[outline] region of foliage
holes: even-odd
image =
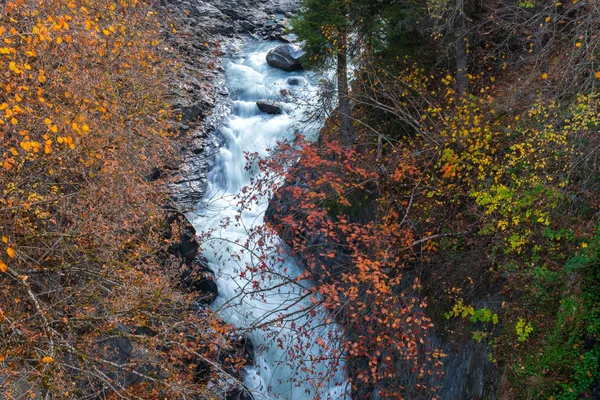
[[[284,175],[288,182],[279,198],[295,199],[304,206],[287,205],[275,210],[274,226],[303,258],[317,290],[331,279],[334,284],[321,294],[326,305],[331,294],[348,293],[348,284],[329,277],[347,273],[367,262],[383,266],[372,242],[361,247],[347,241],[350,233],[338,234],[348,224],[375,225],[376,231],[360,230],[361,235],[376,235],[390,244],[385,254],[395,253],[404,270],[422,277],[417,296],[427,296],[433,320],[448,339],[458,336],[439,316],[469,318],[473,324],[493,322],[494,328],[490,332],[473,331],[474,339],[486,340],[495,347],[492,358],[510,378],[495,389],[526,398],[572,393],[576,396],[588,396],[596,376],[587,366],[592,364],[597,350],[581,353],[583,335],[571,325],[584,326],[583,315],[597,316],[598,301],[582,295],[597,288],[585,251],[591,250],[598,213],[599,170],[597,161],[599,97],[595,89],[600,76],[596,54],[598,6],[587,2],[473,2],[433,0],[426,2],[427,12],[408,2],[400,2],[398,22],[412,9],[420,47],[419,59],[410,57],[386,58],[386,50],[410,36],[409,30],[400,31],[401,40],[386,31],[388,1],[376,9],[357,1],[348,1],[345,28],[357,33],[352,44],[357,56],[352,92],[354,127],[358,135],[351,153],[332,147],[336,130],[327,124],[319,144],[306,145],[286,161],[275,158],[267,169]],[[442,34],[454,44],[463,33],[469,56],[468,95],[458,96],[454,68]],[[403,253],[409,240],[387,236],[389,227],[422,246],[411,247],[416,253]],[[545,355],[573,349],[572,355],[553,356],[543,369],[539,360],[539,348]],[[334,250],[329,261],[311,255],[325,244]],[[342,323],[353,339],[361,329]],[[571,304],[577,311],[572,320],[563,315]],[[491,310],[466,304],[498,304]],[[286,169],[293,157],[300,158],[296,166]],[[306,219],[307,212],[318,212],[318,218]],[[361,304],[358,295],[346,306]],[[457,23],[466,16],[465,32]],[[393,282],[390,265],[385,281]],[[596,342],[597,332],[585,337]],[[356,252],[356,259],[342,256]],[[316,26],[311,33],[323,33]],[[323,38],[335,41],[335,34]]]
[[[166,190],[146,178],[152,169],[172,158],[166,92],[172,68],[161,48],[165,46],[160,33],[164,26],[148,3],[136,0],[53,0],[49,1],[17,0],[0,4],[0,86],[0,167],[0,249],[0,360],[6,395],[14,389],[16,380],[28,381],[43,397],[83,398],[107,395],[106,387],[122,396],[155,397],[160,391],[165,396],[201,393],[203,388],[195,383],[190,363],[201,359],[215,346],[225,345],[227,328],[208,313],[192,314],[193,299],[174,289],[174,280],[179,274],[179,264],[165,256],[164,233],[173,230],[164,223]],[[109,354],[103,354],[102,343],[115,337],[124,337],[148,355],[132,359],[128,368],[141,379],[127,388],[113,368],[124,368]],[[155,334],[146,337],[132,332],[138,327],[149,327]]]
[[[406,223],[399,218],[401,210],[394,205],[392,197],[378,197],[377,203],[369,202],[369,194],[390,183],[382,180],[376,166],[365,162],[354,150],[342,148],[337,140],[331,140],[324,134],[320,145],[311,145],[298,138],[292,143],[281,143],[272,157],[264,159],[249,154],[250,165],[257,165],[261,172],[240,199],[240,210],[246,209],[266,195],[275,194],[269,225],[276,232],[286,232],[285,237],[290,253],[301,258],[305,271],[298,279],[308,279],[316,283],[305,295],[312,297],[314,306],[323,306],[336,318],[326,317],[326,324],[335,321],[348,333],[341,345],[351,367],[349,373],[354,395],[360,397],[366,388],[376,388],[382,397],[393,396],[403,390],[403,368],[413,368],[416,374],[415,392],[435,397],[435,386],[430,384],[429,377],[436,376],[443,354],[427,344],[427,332],[433,326],[425,314],[426,300],[417,296],[421,285],[418,278],[403,270],[413,258],[415,246],[427,247],[430,237],[417,238]],[[410,154],[400,154],[388,160],[387,168],[394,172],[392,179],[397,184],[413,185],[419,178],[417,171],[412,167]],[[281,254],[280,241],[267,239],[275,232],[271,230],[251,230],[252,241],[259,244],[259,254]],[[365,199],[366,207],[374,213],[373,220],[362,222],[351,202],[359,198]],[[262,285],[268,285],[268,276],[276,272],[262,264],[256,291],[262,291]],[[293,183],[278,188],[282,173]],[[295,360],[303,355],[290,350]],[[329,351],[325,343],[321,343],[324,353]],[[274,248],[265,243],[277,243]],[[297,160],[291,166],[288,160]]]
[[[482,308],[476,309],[472,306],[465,306],[460,299],[449,312],[444,315],[447,319],[454,317],[458,317],[465,318],[469,317],[470,321],[474,323],[478,322],[487,323],[492,322],[494,325],[498,323],[498,315],[490,310],[486,308]]]
[[[527,340],[527,339],[533,331],[534,329],[531,323],[532,322],[526,322],[523,318],[519,318],[515,328],[518,339],[519,342],[523,342]]]
[[[339,33],[347,30],[349,26],[348,13],[349,2],[346,0],[330,0],[326,1],[312,0],[303,0],[300,4],[300,12],[294,17],[293,24],[293,30],[304,43],[303,48],[308,54],[308,64],[324,63],[327,58],[343,50],[345,53],[347,43],[339,37]]]
[[[597,340],[600,330],[600,301],[598,281],[598,232],[593,237],[585,241],[585,245],[566,261],[562,270],[556,273],[561,276],[559,296],[552,297],[540,297],[537,302],[541,315],[537,316],[539,326],[528,340],[533,341],[530,346],[538,350],[533,355],[525,347],[512,356],[515,367],[515,373],[519,382],[537,382],[527,385],[527,394],[536,397],[553,397],[557,399],[574,399],[589,392],[600,377],[600,372],[597,367],[600,353],[600,347]],[[546,330],[539,331],[546,325]]]

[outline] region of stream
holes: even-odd
[[[233,104],[231,113],[221,130],[225,143],[217,154],[213,168],[208,175],[209,182],[205,198],[192,218],[194,226],[198,232],[213,230],[209,241],[212,246],[206,246],[203,252],[216,276],[219,296],[212,306],[226,322],[233,324],[241,330],[260,324],[267,326],[247,331],[255,347],[255,363],[244,370],[244,382],[250,388],[255,399],[349,399],[348,383],[343,370],[343,357],[337,357],[339,335],[336,325],[321,323],[327,315],[324,309],[317,310],[315,315],[305,314],[303,310],[312,306],[311,300],[303,295],[311,282],[287,283],[303,273],[297,261],[288,255],[278,255],[278,261],[269,260],[269,268],[282,275],[263,282],[257,273],[248,273],[246,265],[257,265],[258,260],[253,252],[244,250],[234,242],[247,240],[248,229],[262,226],[269,199],[263,197],[257,205],[244,211],[239,221],[223,227],[223,221],[229,219],[233,221],[238,213],[237,196],[244,186],[248,185],[255,169],[246,170],[245,152],[256,153],[263,157],[280,140],[293,139],[295,130],[302,120],[303,108],[298,102],[285,104],[281,115],[263,114],[259,110],[255,102],[262,99],[279,99],[281,89],[287,89],[297,98],[316,96],[316,77],[305,71],[289,73],[267,66],[266,59],[267,52],[281,43],[274,42],[247,42],[239,53],[226,62],[226,84]],[[320,126],[301,130],[309,140],[316,137]],[[283,313],[298,313],[294,318],[267,324]],[[262,290],[261,295],[248,295],[258,284]],[[333,357],[329,357],[323,348],[332,348]],[[296,357],[290,357],[290,349],[295,349]]]

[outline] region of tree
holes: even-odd
[[[204,389],[195,376],[193,364],[214,366],[214,348],[228,347],[227,326],[207,312],[196,313],[193,295],[176,289],[182,263],[165,252],[178,237],[178,225],[169,226],[163,206],[169,197],[164,183],[147,179],[153,168],[173,159],[170,125],[173,121],[166,102],[173,64],[169,63],[161,30],[166,25],[147,2],[135,0],[15,0],[0,4],[0,86],[0,371],[0,392],[9,396],[26,381],[44,398],[89,398],[111,396],[152,398],[161,391],[165,397],[202,394]]]
[[[354,133],[352,123],[352,110],[348,80],[348,55],[351,31],[350,18],[350,1],[344,0],[303,0],[300,5],[300,10],[293,22],[294,31],[305,43],[303,48],[307,51],[308,63],[323,65],[333,57],[336,63],[337,88],[338,96],[338,112],[340,127],[340,140],[346,146],[351,146],[354,140]]]
[[[426,14],[426,8],[418,2],[413,0],[352,0],[351,5],[351,12],[352,22],[360,42],[361,53],[367,52],[368,56],[376,55],[392,62],[398,57],[403,57],[416,52],[422,52],[423,41],[422,34],[423,29],[421,22]]]
[[[477,6],[477,0],[428,0],[429,9],[434,21],[434,30],[436,34],[441,35],[448,36],[453,44],[454,50],[456,70],[456,89],[458,94],[462,97],[467,94],[469,82],[468,80],[469,28],[468,23],[471,10]]]

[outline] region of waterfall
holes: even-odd
[[[223,219],[234,219],[238,212],[236,197],[257,171],[245,169],[246,163],[244,152],[256,152],[264,157],[277,141],[294,138],[294,128],[302,116],[302,108],[286,104],[281,115],[271,115],[260,113],[256,104],[258,100],[279,98],[281,89],[286,89],[298,96],[315,96],[314,77],[303,71],[289,73],[269,67],[266,63],[266,53],[278,44],[261,42],[246,45],[244,51],[226,64],[226,83],[233,102],[232,113],[221,130],[226,143],[218,152],[213,169],[208,175],[209,181],[208,194],[192,219],[198,232],[214,229],[211,248],[206,247],[203,253],[216,273],[219,296],[213,305],[223,319],[241,329],[274,319],[280,310],[300,311],[313,305],[308,297],[298,302],[309,286],[310,282],[287,283],[290,277],[292,281],[303,272],[296,260],[287,255],[278,255],[279,261],[271,261],[270,267],[282,275],[262,284],[261,288],[278,287],[253,297],[243,295],[246,288],[252,288],[254,278],[244,275],[245,266],[257,263],[251,251],[240,252],[241,248],[233,243],[247,239],[249,228],[262,225],[269,199],[264,198],[255,206],[244,211],[238,223],[221,228]],[[338,329],[334,324],[322,324],[322,318],[326,318],[326,310],[318,310],[315,315],[305,315],[293,321],[286,320],[264,329],[252,330],[249,334],[257,350],[255,364],[246,368],[243,379],[256,399],[347,399],[349,390],[343,368],[343,360],[324,360],[323,346],[337,349]],[[290,348],[302,349],[302,363],[297,359],[289,359]],[[319,126],[302,133],[309,138],[316,136]],[[231,259],[232,251],[239,255],[240,259]],[[304,326],[307,331],[298,331],[297,326]],[[322,385],[314,385],[321,378]]]

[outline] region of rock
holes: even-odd
[[[226,395],[225,399],[228,400],[254,400],[253,396],[247,391],[243,389],[239,388],[235,388]]]
[[[280,91],[280,95],[284,97],[290,96],[291,95],[291,91],[287,89],[281,89]]]
[[[131,353],[133,349],[133,346],[130,339],[125,337],[113,337],[101,340],[97,350],[105,359],[115,364],[123,365],[129,362]]]
[[[202,272],[207,272],[213,275],[214,275],[214,271],[211,268],[208,261],[204,256],[200,255],[198,255],[194,261],[193,266],[194,270],[196,270]]]
[[[131,332],[135,335],[152,337],[157,335],[157,332],[155,331],[151,328],[147,326],[132,326],[134,327],[130,327],[134,330]]]
[[[193,145],[191,151],[192,153],[198,155],[198,154],[202,154],[204,150],[204,145],[202,141],[200,140],[195,140],[193,143]]]
[[[307,82],[306,81],[304,78],[298,76],[295,76],[287,78],[286,83],[291,86],[298,86],[303,85]]]
[[[245,20],[241,21],[240,20],[240,25],[245,29],[248,31],[253,32],[256,28],[256,24],[255,26],[252,22]]]
[[[179,248],[179,252],[181,257],[185,260],[189,266],[195,258],[197,254],[199,248],[199,244],[196,240],[195,232],[184,231],[181,236]]]
[[[104,365],[100,370],[108,377],[116,381],[125,388],[140,384],[146,381],[150,381],[164,379],[168,377],[166,373],[162,371],[158,365],[159,361],[155,356],[151,356],[147,350],[135,344],[127,337],[118,337],[113,336],[98,340],[99,344],[92,349],[92,356],[96,355],[112,363]],[[145,331],[148,327],[138,327],[133,331],[145,335],[151,334]],[[110,391],[100,382],[97,383],[102,386],[104,394]],[[138,328],[143,330],[146,332],[139,332]]]
[[[284,70],[290,72],[302,69],[302,66],[300,60],[305,53],[299,46],[292,44],[284,44],[270,51],[267,55],[267,63],[272,67]]]
[[[177,105],[173,108],[176,113],[181,113],[182,121],[188,122],[192,122],[197,120],[203,116],[203,109],[201,103],[196,103],[188,105]]]
[[[256,103],[260,111],[269,114],[281,114],[282,110],[281,106],[277,103],[272,101],[265,100],[261,100]]]
[[[289,36],[289,35],[284,34],[277,37],[277,40],[287,43],[292,43],[293,41]]]
[[[194,292],[198,294],[197,302],[202,305],[211,305],[218,295],[218,288],[212,273],[196,270],[187,269],[180,275],[181,285],[190,292]]]
[[[196,365],[194,372],[193,379],[196,384],[201,384],[207,382],[210,378],[210,374],[212,370],[212,366],[206,361],[202,359],[198,359],[194,362]]]
[[[151,172],[149,176],[148,175],[147,180],[151,182],[156,181],[161,178],[162,174],[162,172],[160,168],[156,167],[153,167]]]
[[[229,89],[225,86],[220,86],[216,88],[217,95],[218,94],[222,96],[229,96]]]
[[[245,336],[241,336],[235,341],[234,346],[239,353],[243,354],[246,361],[246,365],[254,365],[255,361],[255,350],[254,345],[252,341],[249,337],[244,335]]]

